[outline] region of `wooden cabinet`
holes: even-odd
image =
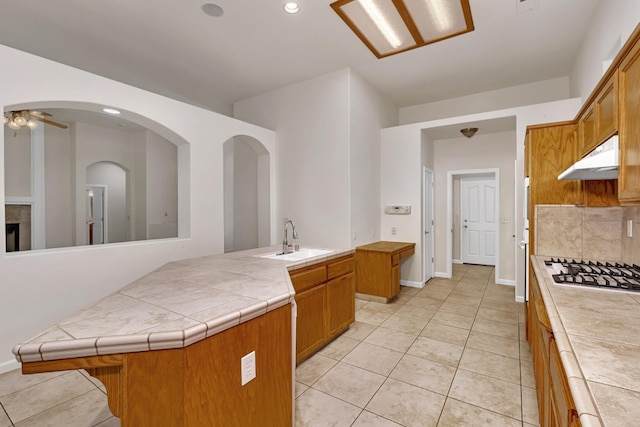
[[[287,304],[256,318],[182,348],[23,363],[22,371],[26,374],[76,369],[84,369],[103,383],[107,391],[109,410],[120,419],[122,427],[155,426],[292,426],[293,388],[291,317],[291,305]],[[253,350],[256,357],[256,377],[243,386],[241,381],[240,359]]]
[[[328,282],[326,286],[327,290],[328,308],[328,328],[329,338],[333,338],[346,329],[349,325],[355,321],[355,284],[354,275],[351,273]]]
[[[296,294],[295,298],[297,306],[296,341],[296,362],[299,363],[310,356],[349,327],[355,320],[355,283],[354,276],[355,264],[353,254],[337,259],[312,265],[298,270],[291,271],[290,275]]]
[[[577,153],[576,160],[582,157],[591,151],[596,145],[596,118],[594,110],[594,104],[591,104],[578,120],[578,130]]]
[[[356,292],[366,298],[380,299],[387,302],[396,296],[400,290],[400,264],[401,260],[414,254],[415,250],[415,243],[382,241],[357,247],[355,255],[356,267]]]
[[[527,337],[531,347],[540,422],[541,427],[553,426],[558,427],[580,426],[578,414],[570,391],[566,374],[564,370],[549,318],[543,301],[535,272],[531,276],[527,317]]]
[[[622,205],[635,205],[640,204],[640,84],[640,42],[636,42],[619,66],[620,122],[620,161],[618,185],[618,196]]]
[[[594,103],[596,122],[595,131],[596,129],[595,143],[593,148],[603,142],[611,136],[618,132],[618,72],[616,69],[605,83],[603,87],[599,90]],[[588,150],[585,154],[592,150]]]
[[[535,206],[539,204],[582,204],[582,193],[580,181],[561,181],[557,179],[558,175],[575,162],[576,138],[575,126],[574,122],[561,122],[527,127],[525,154],[529,173],[529,218],[535,218]],[[535,248],[534,238],[535,234],[535,221],[529,221],[529,243],[531,248]]]
[[[328,332],[328,328],[326,323],[327,301],[327,286],[323,284],[296,294],[295,298],[298,312],[296,327],[296,357],[297,361],[305,359],[312,354],[324,344],[327,338]]]
[[[578,117],[578,130],[579,134],[577,146],[578,147],[576,160],[583,157],[589,153],[600,144],[618,131],[618,74],[616,69],[604,83],[599,85],[595,94],[589,99],[593,99]]]

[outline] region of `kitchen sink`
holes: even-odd
[[[303,248],[296,252],[287,253],[287,254],[276,253],[261,255],[258,256],[262,258],[281,260],[286,261],[299,261],[318,256],[324,255],[333,252],[332,250],[316,249],[305,249]]]

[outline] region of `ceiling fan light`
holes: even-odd
[[[15,115],[13,118],[13,122],[19,126],[20,127],[24,126],[26,125],[28,120],[26,118],[21,115]]]
[[[14,120],[12,120],[7,123],[9,124],[7,124],[10,129],[17,130],[21,128],[21,126],[17,124],[16,124]]]
[[[34,120],[32,119],[28,121],[27,121],[26,125],[31,129],[34,129],[38,127],[38,123]]]
[[[7,124],[9,122],[9,118],[5,115],[3,115],[3,124]]]

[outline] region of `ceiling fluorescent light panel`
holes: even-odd
[[[441,40],[474,30],[469,0],[338,0],[330,5],[349,27],[378,58],[388,56],[419,47]]]

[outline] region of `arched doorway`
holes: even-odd
[[[130,240],[129,204],[130,196],[128,173],[122,166],[110,162],[100,161],[88,166],[86,172],[86,203],[87,245],[121,242]]]
[[[270,245],[270,163],[269,153],[262,143],[254,138],[244,135],[239,135],[229,139],[223,144],[224,162],[224,252],[230,252],[255,248]]]

